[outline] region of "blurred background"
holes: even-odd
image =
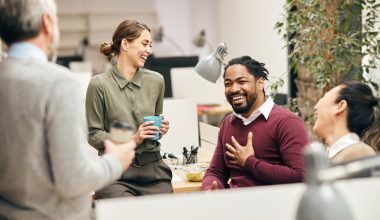
[[[76,59],[72,56],[78,56],[91,63],[94,74],[104,71],[107,67],[107,59],[98,52],[99,46],[102,42],[109,42],[116,27],[120,22],[126,19],[134,19],[147,24],[151,29],[154,40],[153,47],[153,57],[194,56],[203,57],[215,49],[219,42],[226,42],[228,50],[227,60],[244,55],[249,55],[258,60],[267,64],[268,69],[274,78],[284,75],[287,71],[287,51],[280,37],[274,29],[275,22],[280,20],[285,0],[271,0],[267,1],[253,0],[238,0],[234,1],[224,0],[112,0],[105,1],[100,0],[57,0],[61,32],[61,43],[59,51],[59,56],[62,63],[66,59]],[[288,93],[287,80],[280,90],[284,95]]]

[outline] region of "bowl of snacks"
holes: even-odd
[[[188,181],[193,182],[201,182],[204,176],[205,172],[206,169],[199,164],[190,164],[185,166],[184,166],[183,170],[185,174]]]

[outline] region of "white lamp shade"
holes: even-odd
[[[224,57],[227,53],[226,52],[227,46],[223,43],[221,43],[211,54],[204,58],[196,65],[195,70],[197,73],[205,79],[211,82],[216,83],[220,75]]]

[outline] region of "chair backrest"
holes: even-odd
[[[201,156],[198,159],[199,162],[210,162],[216,146],[218,137],[219,127],[214,126],[201,122],[199,122],[200,143],[200,149],[201,153],[199,155]]]
[[[73,61],[69,63],[69,68],[74,72],[92,72],[92,63],[88,61]]]
[[[189,68],[172,68],[170,73],[171,77],[171,81],[173,96],[173,98],[184,98],[193,100],[197,105],[207,105],[212,104],[221,105],[225,103],[224,88],[223,82],[220,77],[216,83],[211,83],[204,79],[196,73],[194,68],[193,67]]]
[[[76,80],[79,82],[82,96],[83,100],[85,100],[87,89],[87,88],[92,77],[92,73],[90,72],[74,72],[74,74],[73,74]]]
[[[168,119],[170,123],[170,131],[160,140],[162,147],[162,152],[167,152],[172,153],[177,155],[181,155],[183,147],[189,147],[192,145],[197,146],[199,145],[198,130],[198,124],[197,111],[196,104],[192,100],[186,99],[180,99],[166,98],[164,101],[164,106],[163,113],[164,117]]]

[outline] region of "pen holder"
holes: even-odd
[[[197,154],[193,154],[190,152],[186,152],[188,153],[183,153],[183,165],[189,164],[193,164],[198,163],[198,159]]]

